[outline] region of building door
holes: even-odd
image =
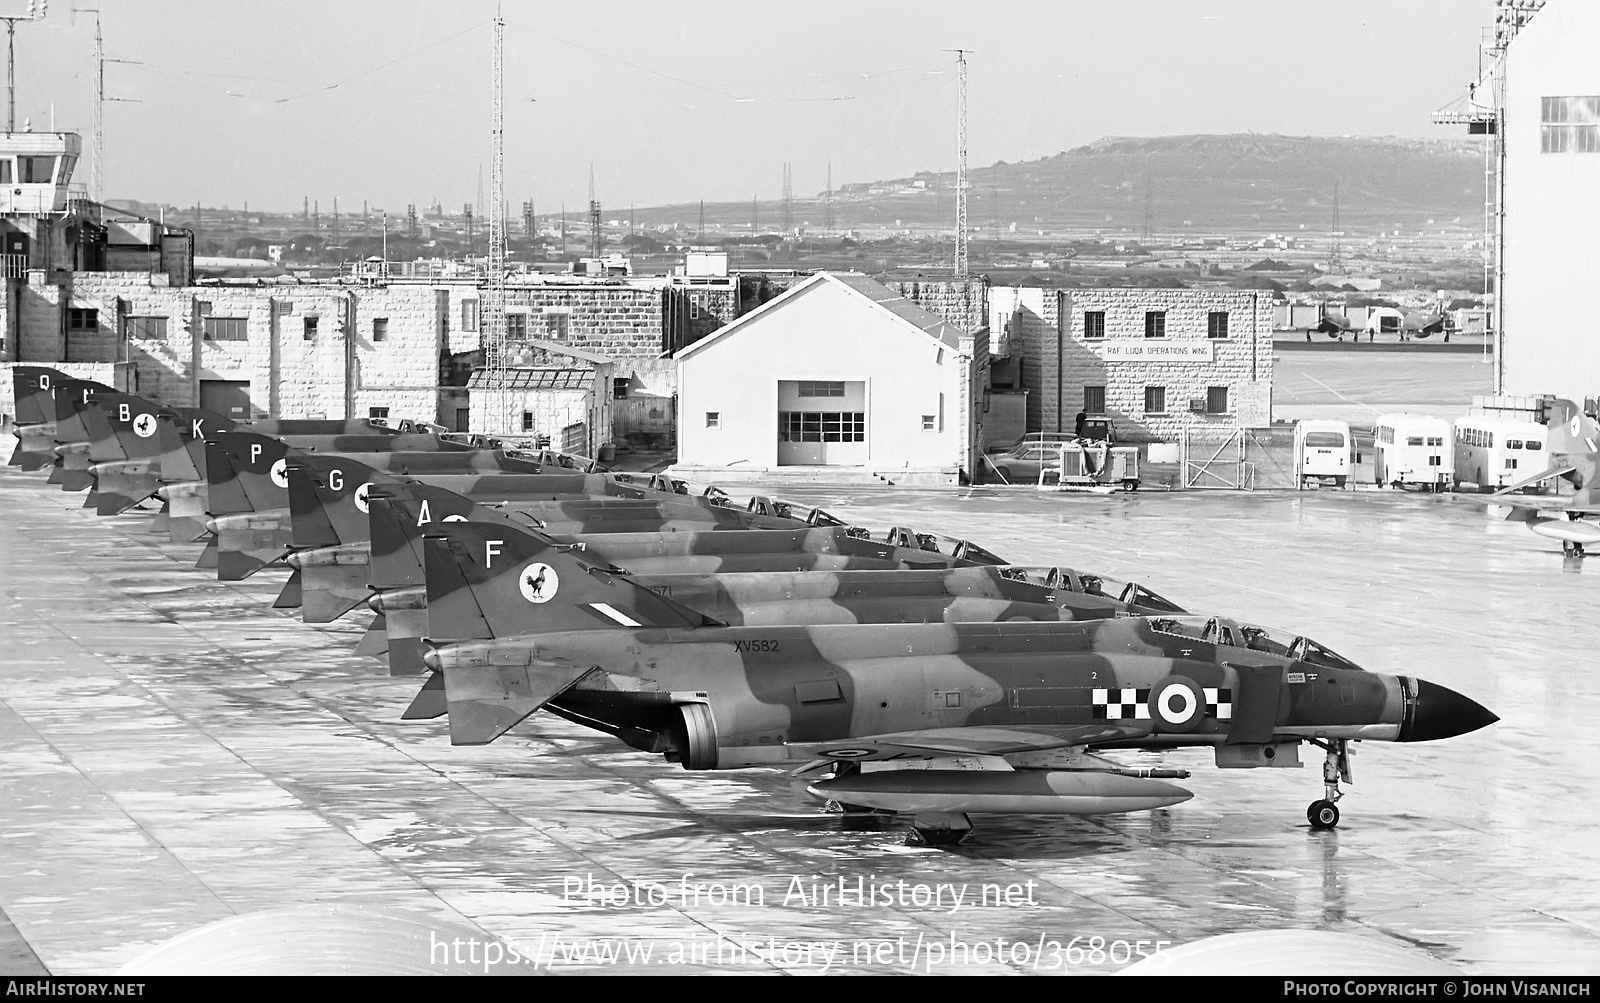
[[[246,381],[200,380],[200,406],[237,421],[247,421],[251,419],[250,383]]]
[[[865,465],[867,457],[866,416],[866,390],[864,381],[783,380],[778,383],[778,444],[777,459],[779,465]]]

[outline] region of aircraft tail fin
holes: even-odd
[[[614,568],[590,564],[566,546],[536,531],[507,524],[454,522],[438,524],[425,538],[430,640],[441,640],[445,635],[435,632],[435,604],[467,604],[460,592],[466,592],[492,638],[547,632],[647,627],[684,628],[719,625],[702,614],[633,583]]]
[[[221,444],[213,440],[206,440],[204,450],[207,486],[207,511],[214,516],[230,515],[255,511],[255,507],[245,492],[228,454]]]
[[[292,528],[296,547],[319,547],[370,540],[369,517],[369,494],[375,484],[389,480],[390,476],[348,457],[297,452],[290,460],[287,471]]]
[[[369,498],[367,515],[371,558],[369,584],[378,589],[423,585],[424,581],[421,541],[422,534],[440,522],[468,520],[494,522],[509,521],[501,512],[447,489],[414,481],[392,480],[375,488]]]
[[[51,392],[54,381],[69,379],[68,375],[50,367],[18,365],[12,367],[12,374],[16,425],[46,424],[55,421],[55,407]]]
[[[255,511],[281,510],[288,507],[286,470],[288,446],[280,440],[254,432],[236,430],[217,433],[208,442],[216,442],[222,449],[235,473],[235,479]],[[212,455],[208,447],[207,460],[209,465]]]

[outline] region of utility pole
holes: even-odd
[[[699,204],[699,225],[697,242],[704,244],[705,230],[704,202],[702,199]]]
[[[827,166],[827,186],[825,196],[824,230],[831,234],[834,228],[833,203],[833,193],[831,177],[831,160]]]
[[[944,50],[956,52],[958,65],[958,163],[956,189],[956,225],[953,275],[958,279],[966,279],[969,273],[967,227],[967,54],[973,50],[961,48]]]

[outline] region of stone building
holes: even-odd
[[[1117,436],[1126,441],[1170,440],[1195,427],[1267,425],[1271,418],[1273,300],[1257,291],[1218,289],[1075,288],[1066,290],[1023,289],[1005,300],[1011,308],[997,353],[1003,351],[1009,367],[1021,368],[1018,385],[1027,390],[1027,425],[1030,430],[1072,432],[1078,412],[1111,419]]]

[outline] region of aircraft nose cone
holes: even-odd
[[[1472,699],[1446,687],[1421,680],[1413,680],[1415,687],[1414,707],[1402,726],[1398,741],[1404,742],[1429,741],[1452,737],[1474,731],[1499,721],[1499,717]]]

